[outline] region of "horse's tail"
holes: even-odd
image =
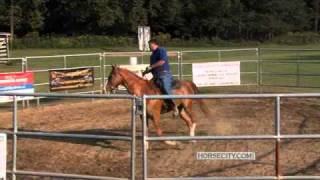
[[[197,99],[196,101],[199,105],[201,110],[205,115],[208,119],[209,118],[211,114],[210,110],[207,105],[204,101],[203,99]],[[194,89],[194,94],[199,94],[200,92],[197,86],[192,82],[191,84],[192,86],[193,91]]]

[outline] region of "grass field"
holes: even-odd
[[[293,46],[263,45],[262,48],[289,49],[319,49],[319,51],[300,51],[302,50],[287,51],[262,50],[259,57],[255,50],[246,51],[208,52],[194,53],[196,52],[183,53],[183,69],[184,79],[192,79],[190,75],[192,74],[191,62],[197,62],[234,61],[241,61],[241,81],[244,86],[224,87],[220,87],[202,88],[206,92],[255,92],[259,90],[270,92],[295,92],[299,91],[306,92],[314,92],[320,90],[320,45]],[[91,89],[99,89],[101,74],[99,55],[90,55],[92,56],[72,57],[68,57],[65,65],[64,57],[46,58],[28,59],[28,70],[39,70],[60,68],[67,67],[92,66],[96,66],[95,73],[97,80],[96,86]],[[75,49],[21,49],[11,51],[12,57],[41,56],[67,54],[72,54],[95,53],[115,51],[135,51],[135,48],[120,48],[115,47],[111,48],[97,48]],[[10,65],[0,65],[0,72],[8,72],[21,71],[21,61],[15,61]],[[223,49],[249,48],[251,47],[213,47],[181,48],[168,48],[168,50],[192,50]],[[127,64],[129,57],[106,57],[106,64]],[[35,78],[35,83],[47,83],[48,81],[48,72],[37,72]],[[171,57],[172,69],[174,74],[177,74],[178,66],[173,63],[177,63],[177,57]],[[36,86],[36,92],[43,92],[48,91],[48,85]],[[140,62],[148,63],[148,56],[139,57]],[[258,83],[265,86],[257,88]],[[109,66],[104,70],[109,73]],[[257,72],[260,72],[260,77],[257,76]],[[260,67],[258,62],[260,57]]]

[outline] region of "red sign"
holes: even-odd
[[[0,94],[1,92],[20,93],[34,93],[34,89],[33,85],[34,79],[33,73],[27,72],[28,73],[19,72],[17,73],[0,73]],[[0,96],[0,102],[8,102],[12,101],[12,97],[8,96]],[[20,100],[32,99],[34,97],[29,96],[25,96],[23,97],[17,97],[19,101]]]
[[[26,73],[0,73],[0,90],[1,88],[1,87],[14,86],[31,85],[33,85],[34,80],[33,75],[33,73],[28,72]]]

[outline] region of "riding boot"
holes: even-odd
[[[166,98],[165,103],[167,107],[167,112],[173,111],[173,116],[176,117],[179,115],[178,109],[173,100],[171,99],[167,99]]]

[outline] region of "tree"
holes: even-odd
[[[137,26],[142,25],[148,25],[147,18],[147,12],[144,6],[144,0],[133,0],[130,11],[129,16],[129,23],[131,27],[131,31],[136,32],[137,30]]]
[[[9,31],[9,11],[10,7],[7,1],[3,0],[0,0],[0,29],[2,29],[2,31]]]
[[[43,10],[44,12],[44,4],[42,0],[29,0],[27,4],[24,0],[16,0],[15,3],[15,11],[14,15],[15,21],[14,19],[15,25],[15,33],[16,31],[18,35],[24,35],[28,33],[28,32],[32,32],[38,34],[38,32],[42,30],[44,23]]]
[[[320,11],[319,13],[320,0],[313,0],[313,4],[314,18],[314,31],[317,32],[318,32],[319,24],[319,15]]]

